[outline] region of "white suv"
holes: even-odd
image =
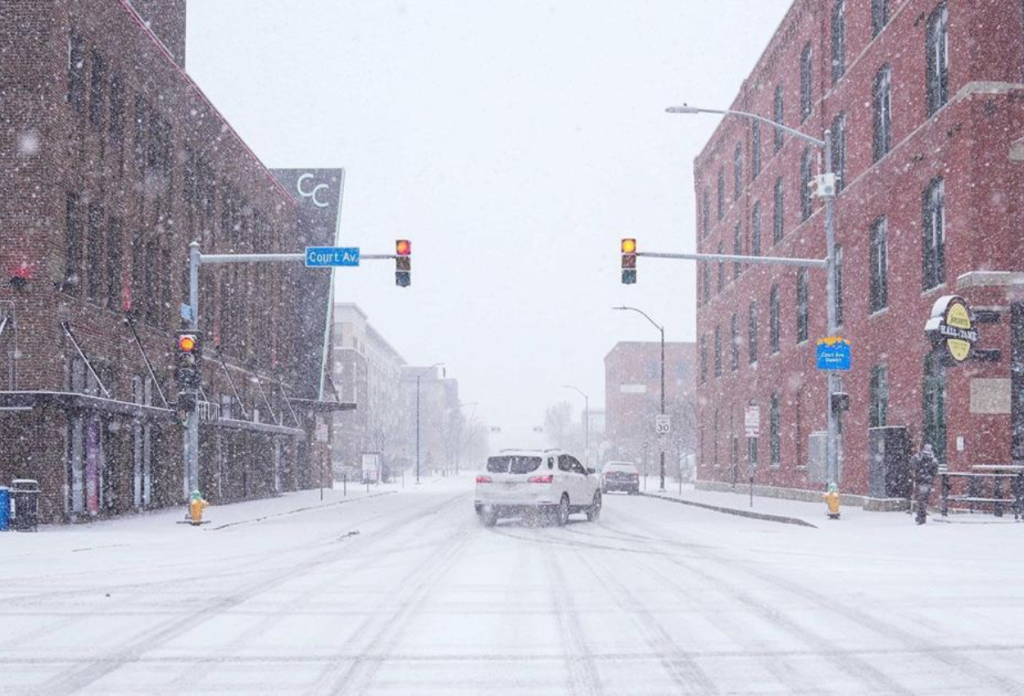
[[[561,450],[504,450],[497,455],[487,458],[487,472],[476,477],[475,508],[484,526],[493,526],[499,518],[537,512],[554,517],[555,524],[565,525],[571,513],[585,512],[589,520],[596,521],[600,515],[602,503],[600,480],[594,469],[587,469],[573,456]]]

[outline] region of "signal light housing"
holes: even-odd
[[[175,343],[176,348],[175,359],[176,380],[180,391],[198,391],[201,385],[202,334],[194,330],[178,331]]]
[[[396,285],[400,287],[407,287],[411,285],[411,241],[401,239],[396,241],[395,272]]]
[[[621,280],[622,284],[635,284],[637,279],[636,263],[637,255],[636,257],[637,246],[635,238],[623,238],[621,242],[622,263]]]

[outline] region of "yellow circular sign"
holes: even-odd
[[[962,302],[952,302],[946,311],[945,324],[956,329],[961,329],[968,332],[973,328],[970,312]],[[947,348],[954,359],[960,363],[969,357],[972,347],[972,341],[947,335]]]

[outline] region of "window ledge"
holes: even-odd
[[[886,306],[874,311],[875,312],[870,313],[868,318],[871,319],[888,314],[890,309],[888,305]]]
[[[921,294],[922,297],[926,297],[940,290],[944,290],[946,287],[946,281],[930,288],[923,290]]]

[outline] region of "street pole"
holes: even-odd
[[[423,374],[442,365],[444,363],[436,363],[420,371],[416,376],[416,473],[415,485],[420,485],[420,396],[421,378]]]
[[[563,388],[574,390],[584,398],[585,404],[585,411],[582,419],[583,421],[585,436],[585,465],[589,470],[589,399],[588,395],[578,388],[572,385],[563,385]]]
[[[185,445],[186,461],[186,488],[185,495],[186,501],[192,492],[199,490],[199,413],[198,408],[193,408],[188,415],[186,423],[186,441]],[[201,261],[199,242],[194,240],[189,246],[189,293],[190,313],[189,326],[194,331],[199,331],[199,268]],[[202,366],[198,363],[195,368],[201,371]],[[198,404],[198,393],[193,402]]]
[[[819,139],[754,113],[730,109],[706,109],[684,105],[665,109],[670,114],[693,114],[708,113],[738,117],[761,122],[791,135],[824,151],[824,174],[818,179],[818,196],[824,198],[825,208],[826,255],[824,262],[826,273],[827,334],[834,337],[838,330],[836,312],[835,206],[836,190],[836,178],[833,169],[833,157],[831,131],[825,129],[823,138]],[[838,484],[839,444],[838,419],[834,409],[834,395],[839,392],[841,385],[840,376],[834,371],[826,371],[827,409],[826,478],[828,483]],[[807,264],[806,260],[766,259],[751,257],[751,262],[798,265],[810,268],[818,264]],[[708,255],[685,255],[684,257],[708,260]],[[680,258],[684,256],[667,254],[662,256]]]

